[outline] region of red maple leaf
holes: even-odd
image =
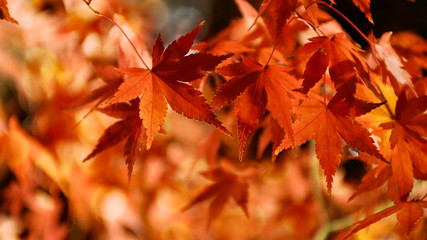
[[[218,70],[221,74],[233,77],[229,81],[222,85],[213,99],[211,105],[215,109],[219,109],[228,104],[237,98],[235,108],[236,108],[239,139],[239,158],[243,159],[244,149],[248,136],[257,126],[259,122],[264,115],[265,110],[268,109],[277,122],[285,131],[292,140],[293,136],[291,124],[292,108],[292,102],[295,98],[295,94],[292,90],[299,86],[295,78],[287,73],[288,68],[281,65],[262,65],[250,58],[243,58],[243,62],[228,65]]]
[[[307,93],[321,78],[325,73],[328,67],[331,78],[338,92],[348,99],[353,100],[356,87],[356,83],[360,77],[359,71],[363,71],[365,67],[357,52],[362,50],[356,48],[349,40],[345,38],[343,33],[339,33],[329,37],[315,37],[308,39],[312,41],[297,50],[294,54],[298,55],[305,54],[312,54],[308,61],[303,75],[304,79],[303,84],[303,88],[297,90],[303,93]]]
[[[97,108],[100,104],[114,96],[117,89],[123,81],[123,74],[119,73],[111,64],[106,66],[95,66],[96,70],[97,76],[101,78],[105,84],[94,90],[84,99],[79,103],[75,106],[79,106],[93,102],[95,102],[95,104],[83,117],[78,124]]]
[[[116,145],[126,139],[124,155],[126,158],[126,162],[128,166],[128,177],[130,181],[130,178],[137,155],[140,151],[140,147],[144,142],[144,129],[142,126],[139,116],[139,107],[138,100],[134,99],[130,103],[116,103],[103,108],[98,108],[98,110],[109,116],[122,119],[107,128],[102,136],[98,139],[98,143],[92,151],[83,161],[87,161],[99,153]]]
[[[333,179],[336,169],[341,160],[342,148],[343,150],[342,140],[355,149],[364,152],[368,153],[386,161],[378,151],[374,144],[369,132],[359,123],[354,118],[354,106],[347,101],[344,101],[339,95],[335,95],[328,104],[318,100],[312,99],[307,99],[297,109],[299,120],[293,125],[294,141],[295,145],[300,145],[313,138],[316,142],[316,154],[325,173],[327,182],[328,192],[331,191]],[[280,145],[275,151],[276,155],[284,149],[291,147],[292,140],[287,134]]]
[[[239,171],[232,166],[230,162],[223,161],[222,166],[202,173],[203,176],[210,180],[214,181],[215,183],[207,187],[182,209],[186,210],[198,203],[214,198],[210,205],[209,211],[208,224],[219,215],[230,198],[233,198],[237,204],[241,207],[247,217],[249,216],[247,205],[248,201],[248,179],[258,174],[257,170],[251,167]]]
[[[273,143],[272,148],[272,149],[276,149],[280,144],[285,135],[285,133],[278,123],[270,116],[269,118],[265,118],[262,124],[266,126],[265,127],[258,140],[257,154],[257,158],[261,158],[264,152],[268,146],[271,142]],[[275,161],[277,157],[278,156],[273,153],[272,151],[271,156],[272,160]]]
[[[259,10],[259,13],[255,20],[253,24],[254,25],[260,16],[266,13],[269,18],[271,18],[274,26],[273,35],[277,39],[280,35],[285,24],[287,19],[288,19],[297,6],[297,0],[263,0]]]
[[[209,123],[228,133],[221,123],[215,116],[199,91],[195,89],[187,83],[202,77],[208,71],[212,70],[222,61],[231,55],[227,55],[215,56],[210,54],[200,53],[188,54],[194,40],[203,23],[201,23],[193,30],[170,44],[165,50],[163,46],[161,35],[159,34],[153,47],[152,58],[152,69],[132,68],[119,68],[118,70],[124,74],[130,76],[120,86],[111,101],[113,103],[128,101],[137,98],[142,94],[139,106],[140,111],[139,114],[146,132],[147,138],[146,148],[149,149],[155,136],[163,125],[169,104],[172,109],[188,117]]]

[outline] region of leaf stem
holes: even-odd
[[[319,36],[320,36],[319,32],[324,36],[326,36],[326,34],[312,22],[304,18],[296,11],[293,12],[299,17],[296,19],[305,23],[311,28],[312,28],[315,33]]]
[[[350,24],[352,28],[356,30],[358,33],[370,46],[371,51],[373,55],[376,60],[380,59],[376,50],[375,43],[370,40],[354,23],[343,14],[335,8],[333,7],[329,4],[321,0],[317,0],[319,1],[314,1],[309,4],[305,7],[307,9],[312,5],[315,3],[321,4],[326,6],[332,10],[345,20],[346,22]],[[374,86],[369,82],[366,83],[368,83],[368,87],[373,91],[375,95],[383,101],[386,101],[386,98],[385,98],[383,93],[380,91],[378,92]],[[393,112],[391,111],[390,107],[387,101],[385,105],[391,116],[394,116]]]
[[[274,46],[271,53],[270,54],[270,55],[265,65],[267,66],[270,61],[272,58],[273,54],[276,49],[280,38],[277,38],[275,42]],[[293,17],[289,19],[286,23],[284,27],[283,27],[281,32],[284,32],[284,28],[285,30],[286,28],[289,24],[291,22],[294,20],[299,20],[299,17]],[[315,32],[317,33],[316,30]]]
[[[86,4],[95,14],[108,20],[112,23],[117,27],[118,27],[120,31],[121,31],[128,41],[133,48],[136,53],[138,57],[146,68],[149,69],[150,69],[141,56],[137,50],[135,46],[124,31],[114,20],[107,16],[94,9],[94,8],[90,6],[91,0],[83,0]]]
[[[394,120],[395,116],[389,104],[389,103],[384,95],[384,94],[381,90],[381,89],[375,87],[370,81],[366,81],[366,86],[373,92],[376,97],[382,101],[386,102],[385,103],[384,105],[392,118],[393,118]]]
[[[267,66],[272,58],[273,54],[277,47],[278,40],[277,40],[273,48],[267,61],[265,65],[266,66]]]
[[[325,81],[326,76],[324,73],[323,78],[323,98],[325,105],[326,103],[326,79]]]
[[[350,24],[353,29],[357,31],[360,36],[366,41],[367,41],[370,46],[373,47],[374,45],[374,44],[359,28],[349,19],[343,14],[335,8],[325,2],[321,0],[319,0],[314,2],[322,4],[326,6],[332,10],[345,20],[346,22]],[[312,5],[313,4],[309,4],[307,7],[307,8]]]

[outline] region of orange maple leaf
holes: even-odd
[[[189,54],[187,55],[197,34],[203,23],[203,22],[193,30],[170,44],[165,50],[163,46],[163,42],[160,33],[153,47],[152,58],[152,69],[132,68],[119,68],[118,70],[124,74],[130,76],[120,86],[110,102],[114,103],[128,101],[137,98],[142,94],[139,106],[140,111],[139,115],[146,130],[147,140],[146,146],[148,150],[151,147],[154,137],[159,131],[164,122],[166,116],[168,104],[176,112],[181,113],[187,117],[192,118],[209,123],[217,127],[223,131],[229,133],[215,116],[199,91],[186,83],[202,77],[208,71],[212,70],[222,61],[231,55],[214,56],[210,54],[201,53]]]
[[[318,22],[317,16],[319,15],[319,8],[317,4],[316,5],[316,0],[301,0],[301,2],[303,5],[305,9],[308,16],[313,23],[317,26],[319,25]]]
[[[344,239],[346,239],[353,234],[390,215],[397,212],[397,218],[403,229],[406,234],[408,235],[411,229],[415,224],[423,215],[423,208],[427,208],[427,201],[409,201],[407,202],[401,202],[393,206],[367,217],[363,220],[356,223],[352,225],[353,229]]]
[[[332,189],[333,176],[340,161],[343,147],[342,140],[355,149],[375,156],[385,161],[375,146],[369,132],[359,123],[354,119],[351,115],[355,107],[347,101],[345,101],[336,94],[328,104],[318,100],[312,99],[307,99],[296,110],[299,114],[299,120],[293,125],[294,141],[295,145],[300,145],[313,138],[316,142],[316,154],[325,173],[326,177],[328,192]],[[291,138],[287,134],[280,145],[275,151],[276,155],[284,149],[291,147]]]
[[[369,191],[372,191],[377,188],[383,185],[392,175],[392,173],[391,166],[387,166],[383,168],[378,172],[378,167],[374,169],[371,169],[363,178],[361,183],[358,187],[357,191],[351,195],[348,201],[352,200],[356,197],[361,193]]]
[[[228,65],[218,70],[222,75],[233,76],[230,80],[221,86],[212,101],[211,106],[215,109],[220,109],[237,98],[236,105],[237,119],[239,138],[239,158],[243,159],[244,149],[248,136],[256,127],[263,116],[266,109],[268,109],[277,122],[292,139],[293,135],[291,126],[292,106],[291,102],[295,99],[295,94],[292,90],[298,87],[298,83],[294,77],[287,73],[288,68],[281,65],[262,65],[256,61],[250,58],[243,58],[243,62]]]
[[[399,94],[403,89],[403,87],[409,87],[416,97],[418,95],[412,78],[410,74],[406,68],[408,67],[405,57],[399,55],[391,45],[390,43],[390,39],[392,35],[391,31],[383,34],[376,44],[373,47],[373,52],[376,57],[379,61],[381,71],[384,79],[388,77],[396,93]]]
[[[416,168],[422,173],[427,173],[427,163],[425,159],[427,158],[427,145],[425,138],[427,135],[426,125],[427,121],[427,114],[424,113],[427,109],[427,96],[422,96],[408,101],[406,97],[406,93],[403,91],[399,96],[396,103],[395,114],[392,121],[383,123],[379,126],[386,130],[391,130],[391,133],[389,141],[391,150],[390,152],[391,164],[393,172],[393,176],[399,188],[400,195],[403,196],[410,192],[413,186],[414,168]]]
[[[0,0],[0,19],[3,19],[10,22],[18,24],[18,23],[14,18],[10,16],[9,10],[7,6],[7,1],[5,0]]]
[[[109,99],[114,96],[114,94],[123,81],[123,75],[119,72],[111,65],[104,66],[95,66],[97,76],[102,79],[105,84],[94,90],[79,104],[85,104],[91,102],[96,101],[95,109],[103,102]]]
[[[368,20],[372,23],[373,23],[373,19],[370,10],[370,0],[353,0],[353,2],[365,15]]]
[[[414,178],[425,179],[427,175],[427,163],[425,160],[427,157],[427,142],[425,141],[427,134],[426,127],[427,117],[426,113],[427,107],[427,96],[420,96],[417,98],[407,99],[406,91],[402,91],[400,95],[396,96],[394,89],[391,85],[384,84],[382,80],[374,75],[372,75],[372,81],[376,85],[383,96],[383,100],[387,100],[386,104],[374,110],[369,114],[365,115],[360,118],[361,122],[369,128],[373,129],[372,133],[382,139],[378,143],[380,151],[387,160],[391,162],[392,173],[389,178],[388,196],[395,202],[399,202],[406,199],[412,190],[414,182]],[[385,166],[379,165],[378,171]]]

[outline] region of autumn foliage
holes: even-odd
[[[48,0],[34,1],[0,0],[0,82],[2,86],[0,116],[0,239],[325,239],[427,239],[427,55],[427,41],[412,31],[389,32],[379,36],[364,33],[336,8],[337,3],[311,0],[265,0],[253,5],[245,0],[233,1],[240,14],[219,32],[202,39],[198,38],[210,21],[190,21],[176,36],[164,31],[167,5],[161,0],[139,1],[110,0],[106,1]],[[338,14],[368,45],[362,49],[330,14]],[[368,0],[352,0],[368,21],[375,25]]]

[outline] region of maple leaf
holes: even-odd
[[[200,143],[197,151],[195,155],[195,159],[200,159],[201,157],[205,157],[210,170],[215,166],[216,161],[217,161],[222,142],[226,135],[219,131],[214,131],[206,136]],[[228,112],[223,121],[224,125],[230,129],[231,129],[234,134],[234,115],[232,112]]]
[[[258,17],[258,12],[247,0],[234,0],[242,16],[242,18],[235,20],[227,27],[207,42],[200,43],[192,48],[204,52],[211,53],[215,55],[229,53],[233,53],[238,56],[245,53],[253,57],[263,64],[269,59],[273,61],[279,61],[283,62],[285,59],[283,55],[291,52],[296,47],[296,39],[294,35],[289,33],[290,31],[283,32],[279,37],[281,41],[275,42],[276,50],[272,56],[270,56],[273,48],[272,43],[276,40],[271,37],[272,28],[271,30],[272,24],[268,24],[262,19],[254,20]]]
[[[396,52],[390,44],[390,39],[393,33],[389,32],[383,34],[379,40],[377,44],[374,45],[374,52],[377,56],[376,58],[380,61],[380,65],[382,72],[383,70],[384,80],[388,76],[396,92],[398,95],[401,91],[398,86],[403,85],[409,87],[412,92],[417,96],[417,93],[413,82],[411,76],[405,68],[405,65],[403,64],[406,60],[401,58]]]
[[[209,211],[208,224],[220,214],[229,199],[233,198],[237,204],[241,207],[247,217],[249,217],[249,214],[247,206],[248,200],[248,179],[256,175],[258,171],[256,169],[249,167],[242,171],[238,171],[228,162],[223,161],[222,166],[202,173],[203,176],[210,180],[214,181],[215,183],[207,187],[182,209],[186,210],[198,203],[205,201],[211,198],[214,198],[210,205]]]
[[[353,0],[353,2],[365,15],[368,20],[373,24],[373,21],[372,16],[370,10],[370,0]]]
[[[259,138],[258,140],[257,157],[257,158],[261,158],[263,153],[271,141],[273,144],[273,149],[276,149],[280,144],[285,135],[285,133],[278,123],[270,116],[271,117],[265,119],[264,124],[266,126]],[[273,151],[271,155],[272,162],[276,160],[277,156]]]
[[[397,213],[397,218],[403,229],[408,236],[411,229],[419,219],[423,216],[423,212],[422,208],[427,208],[427,201],[409,201],[407,202],[401,202],[393,206],[383,210],[375,214],[371,215],[367,217],[363,220],[356,223],[352,225],[353,229],[344,239],[348,238],[353,234],[386,217],[392,214]]]
[[[260,16],[266,13],[273,19],[274,27],[274,31],[273,35],[277,39],[280,35],[285,24],[287,19],[290,17],[292,11],[294,11],[297,6],[297,0],[263,0],[263,1],[260,7],[258,15],[254,21],[253,26],[256,22]]]
[[[50,151],[32,136],[31,136],[23,129],[21,127],[17,118],[13,116],[9,120],[9,129],[7,133],[0,135],[0,157],[4,163],[6,163],[17,179],[21,183],[28,183],[31,177],[31,173],[37,171],[33,168],[35,167],[41,170],[59,186],[66,188],[62,185],[61,176],[61,171],[55,158]]]
[[[96,66],[96,72],[98,76],[102,79],[105,84],[94,90],[84,99],[76,105],[79,106],[92,102],[96,101],[95,105],[85,114],[78,124],[97,108],[100,104],[114,96],[114,94],[117,90],[117,89],[123,81],[123,74],[119,73],[112,65],[105,66]]]
[[[7,1],[5,0],[0,0],[0,19],[3,19],[10,22],[18,24],[18,23],[14,18],[10,16],[9,10],[7,6]]]
[[[317,26],[319,26],[317,17],[319,13],[319,8],[317,4],[315,4],[316,2],[316,0],[301,0],[301,2],[306,10],[307,15],[309,16],[311,21]]]
[[[427,40],[416,34],[412,32],[408,31],[401,31],[403,32],[393,33],[389,40],[391,45],[393,48],[403,61],[401,61],[405,68],[411,76],[413,80],[415,80],[423,77],[422,71],[427,68],[427,60],[426,56],[427,48]],[[416,90],[420,90],[418,87]],[[420,95],[423,93],[419,93]]]
[[[83,162],[90,159],[99,153],[116,145],[126,139],[124,155],[126,158],[126,163],[128,166],[128,176],[129,182],[137,155],[140,151],[140,146],[144,143],[144,139],[143,139],[145,132],[139,117],[139,101],[135,99],[129,103],[118,103],[112,104],[103,108],[98,108],[99,111],[109,116],[122,119],[107,128],[103,134],[98,140],[97,144],[90,154],[86,156]]]
[[[326,177],[328,192],[331,191],[333,179],[336,169],[341,160],[342,148],[342,140],[355,149],[364,152],[368,153],[386,161],[378,151],[374,144],[369,132],[359,123],[351,117],[351,113],[354,108],[349,102],[345,101],[337,95],[327,104],[315,99],[307,99],[296,110],[299,114],[299,120],[293,125],[294,141],[295,145],[300,145],[313,138],[316,142],[316,154],[325,173]],[[287,134],[280,145],[275,151],[276,155],[284,149],[291,147],[292,140]]]
[[[420,96],[417,98],[407,99],[406,91],[402,91],[397,97],[393,87],[384,83],[380,78],[373,75],[373,82],[384,97],[387,102],[386,104],[361,117],[361,121],[370,128],[373,129],[372,133],[380,138],[379,144],[380,150],[384,157],[390,161],[393,173],[389,180],[389,185],[395,185],[396,192],[388,192],[390,197],[395,201],[401,201],[401,198],[406,199],[413,186],[415,173],[421,178],[427,171],[427,163],[425,160],[427,157],[427,142],[425,141],[427,134],[426,126],[427,118],[427,96]]]
[[[119,68],[118,70],[124,74],[130,76],[119,87],[110,102],[114,103],[128,101],[137,98],[142,94],[140,102],[140,117],[146,130],[147,139],[146,148],[150,148],[155,135],[157,134],[164,122],[167,111],[168,103],[173,110],[189,118],[193,118],[213,125],[225,132],[229,133],[215,116],[199,91],[195,89],[187,83],[202,77],[208,71],[212,70],[222,61],[232,55],[226,55],[216,56],[209,54],[201,53],[189,54],[187,55],[197,34],[203,23],[203,22],[193,30],[185,35],[174,41],[164,50],[162,38],[159,34],[153,47],[152,56],[152,69],[132,68]]]
[[[402,196],[411,191],[413,186],[413,168],[415,167],[423,173],[427,173],[427,163],[425,160],[427,156],[427,144],[425,140],[427,133],[426,129],[427,117],[425,113],[427,109],[427,96],[422,96],[418,98],[407,101],[405,92],[403,91],[399,96],[396,104],[394,120],[383,123],[379,126],[386,130],[391,130],[389,142],[391,150],[390,152],[391,164],[393,172],[393,177],[399,187],[399,191]]]
[[[358,187],[357,191],[356,192],[352,194],[348,201],[351,201],[361,193],[374,190],[375,189],[381,186],[391,177],[392,173],[392,171],[391,166],[387,166],[383,168],[382,168],[380,172],[378,174],[378,167],[369,171],[363,178],[361,183]]]
[[[220,109],[237,98],[235,107],[237,114],[237,119],[239,138],[239,158],[243,159],[244,149],[248,136],[256,127],[263,116],[266,109],[268,109],[277,122],[292,139],[293,136],[291,124],[292,108],[292,101],[294,101],[296,94],[291,91],[299,86],[295,78],[286,72],[290,69],[281,65],[262,65],[253,59],[244,57],[242,62],[228,65],[218,70],[222,74],[228,76],[233,76],[230,80],[221,86],[211,102],[211,106],[215,109]]]
[[[256,46],[263,45],[266,41],[270,43],[271,39],[270,33],[264,20],[262,19],[258,19],[260,16],[259,12],[246,0],[234,0],[242,16],[241,21],[237,22],[229,27],[238,28],[235,30],[231,29],[233,32],[230,33],[230,37],[239,39],[240,42],[252,45],[252,47]],[[239,32],[234,33],[237,29]],[[235,33],[239,33],[237,37]],[[232,26],[236,24],[238,26]]]
[[[361,58],[357,52],[362,50],[356,48],[349,40],[345,38],[343,33],[333,34],[331,37],[317,37],[309,38],[310,42],[300,48],[294,52],[295,55],[312,54],[308,61],[303,75],[304,79],[301,89],[296,89],[303,93],[307,93],[322,77],[325,73],[328,67],[332,82],[335,84],[337,91],[345,97],[353,101],[356,88],[356,83],[360,77],[358,71],[362,71],[365,67]]]
[[[240,21],[235,21],[229,26],[221,31],[207,42],[200,42],[196,44],[192,47],[193,50],[197,50],[204,53],[209,53],[215,55],[222,55],[232,53],[238,53],[250,52],[254,50],[244,45],[245,41],[244,40],[249,33],[241,31],[237,31],[244,27],[239,27],[245,23],[244,19],[249,19],[250,20],[252,15],[256,15],[256,11],[249,3],[244,0],[234,0],[239,9],[242,15],[243,19]]]
[[[105,84],[94,90],[83,100],[81,104],[84,104],[98,100],[96,101],[95,109],[100,104],[105,101],[113,97],[117,89],[123,81],[123,75],[118,71],[111,65],[107,65],[105,66],[96,66],[96,73],[98,77],[102,79]]]
[[[243,17],[235,21],[207,42],[200,43],[192,48],[196,49],[216,55],[228,53],[233,53],[239,56],[241,53],[248,53],[259,61],[263,58],[267,59],[270,54],[272,46],[271,45],[272,41],[270,32],[266,23],[261,19],[255,22],[255,20],[258,15],[258,11],[246,0],[234,0],[242,16]],[[280,52],[276,51],[272,59],[283,59]],[[291,42],[292,35],[288,34],[285,40]]]

